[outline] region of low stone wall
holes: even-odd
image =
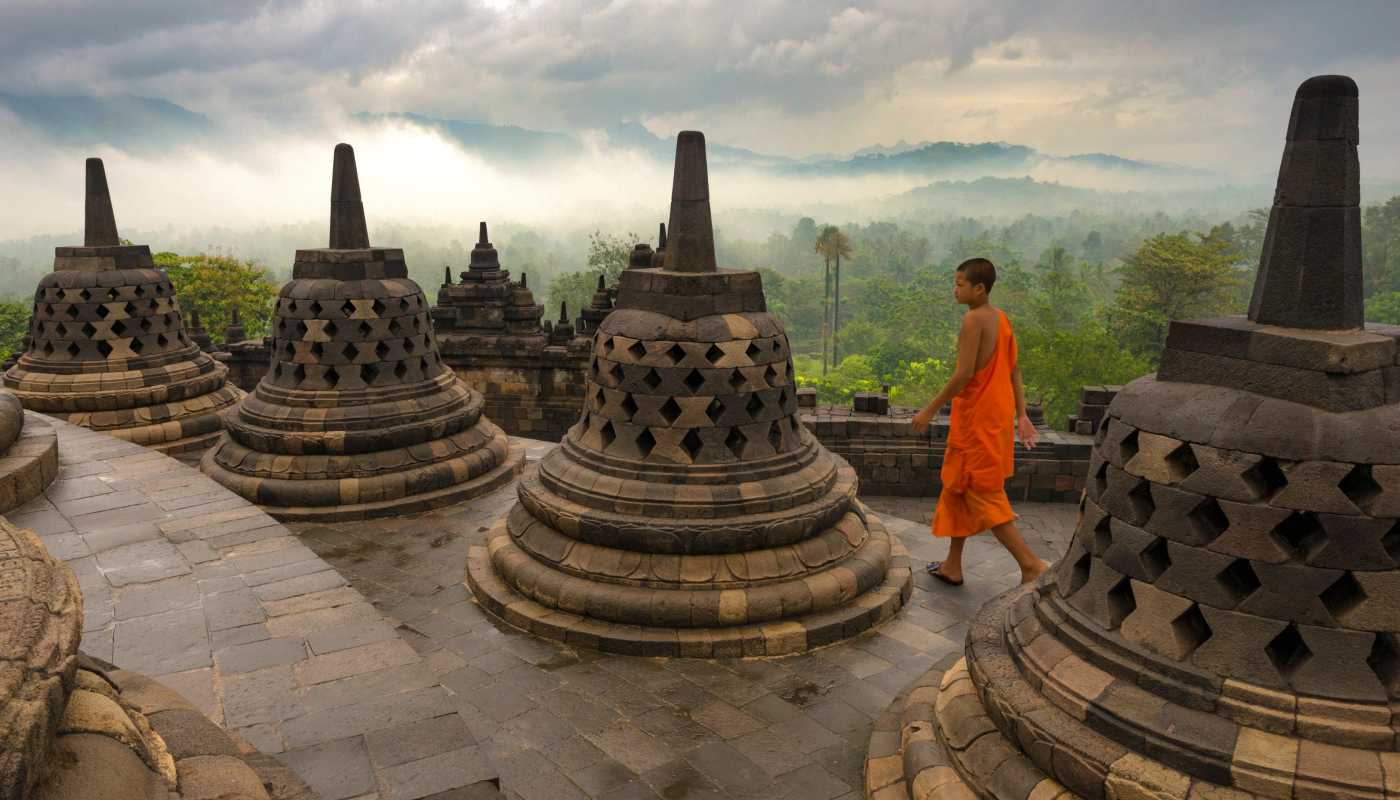
[[[935,496],[942,491],[940,472],[946,447],[949,418],[940,414],[923,435],[914,432],[909,424],[919,409],[891,405],[888,415],[856,411],[850,406],[819,404],[803,411],[803,422],[826,448],[846,458],[858,473],[861,495]],[[1077,503],[1085,485],[1093,436],[1040,429],[1041,439],[1032,452],[1016,445],[1015,474],[1006,480],[1005,488],[1012,501]]]
[[[550,344],[547,337],[496,337],[438,333],[439,358],[462,380],[485,397],[484,415],[512,436],[558,442],[569,428],[578,421],[583,405],[591,343],[588,339],[575,338],[564,344]]]

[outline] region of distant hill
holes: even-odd
[[[964,143],[946,141],[911,144],[902,139],[889,146],[879,144],[853,151],[849,156],[814,155],[799,159],[765,154],[709,141],[708,154],[712,167],[742,166],[786,176],[819,178],[901,175],[919,178],[972,180],[982,176],[1017,177],[1025,175],[1075,184],[1104,186],[1135,178],[1149,180],[1154,189],[1229,183],[1227,175],[1141,161],[1100,153],[1054,157],[1025,146],[1002,142]],[[177,145],[208,142],[212,133],[234,134],[207,117],[165,100],[126,95],[104,97],[66,96],[35,96],[0,93],[0,105],[19,118],[21,122],[58,142],[81,147],[101,143],[144,155]],[[437,132],[447,140],[502,167],[520,169],[582,156],[589,150],[583,138],[571,134],[405,113],[361,113],[352,116],[361,123],[406,123]],[[666,165],[674,158],[675,137],[661,138],[636,121],[616,123],[605,130],[608,146],[643,153]]]
[[[126,94],[105,97],[30,95],[0,93],[0,104],[23,122],[59,143],[82,146],[103,143],[135,153],[145,154],[175,145],[198,142],[215,128],[214,123],[207,117],[165,100]]]

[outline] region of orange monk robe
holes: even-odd
[[[943,486],[932,523],[933,534],[938,537],[967,537],[1017,518],[1004,491],[1004,480],[1014,473],[1015,398],[1010,375],[1017,364],[1017,349],[1012,328],[1005,314],[998,311],[1000,318],[996,345],[991,359],[953,399],[948,443],[941,471]]]

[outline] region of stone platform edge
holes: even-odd
[[[45,493],[57,477],[59,469],[57,430],[41,415],[25,410],[23,427],[15,443],[0,458],[0,514],[6,514]]]

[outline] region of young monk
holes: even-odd
[[[1007,316],[988,302],[997,275],[993,263],[985,258],[973,258],[957,267],[954,292],[957,302],[969,306],[959,331],[957,367],[950,382],[912,421],[913,430],[922,433],[947,401],[953,400],[949,436],[941,474],[943,485],[932,525],[933,535],[950,539],[950,552],[943,562],[931,562],[926,568],[932,576],[955,586],[964,583],[961,561],[965,538],[989,529],[1020,565],[1022,584],[1034,580],[1048,566],[1032,553],[1018,533],[1003,481],[1013,474],[1013,435],[1018,435],[1024,447],[1033,448],[1040,437],[1026,413],[1015,339]]]

